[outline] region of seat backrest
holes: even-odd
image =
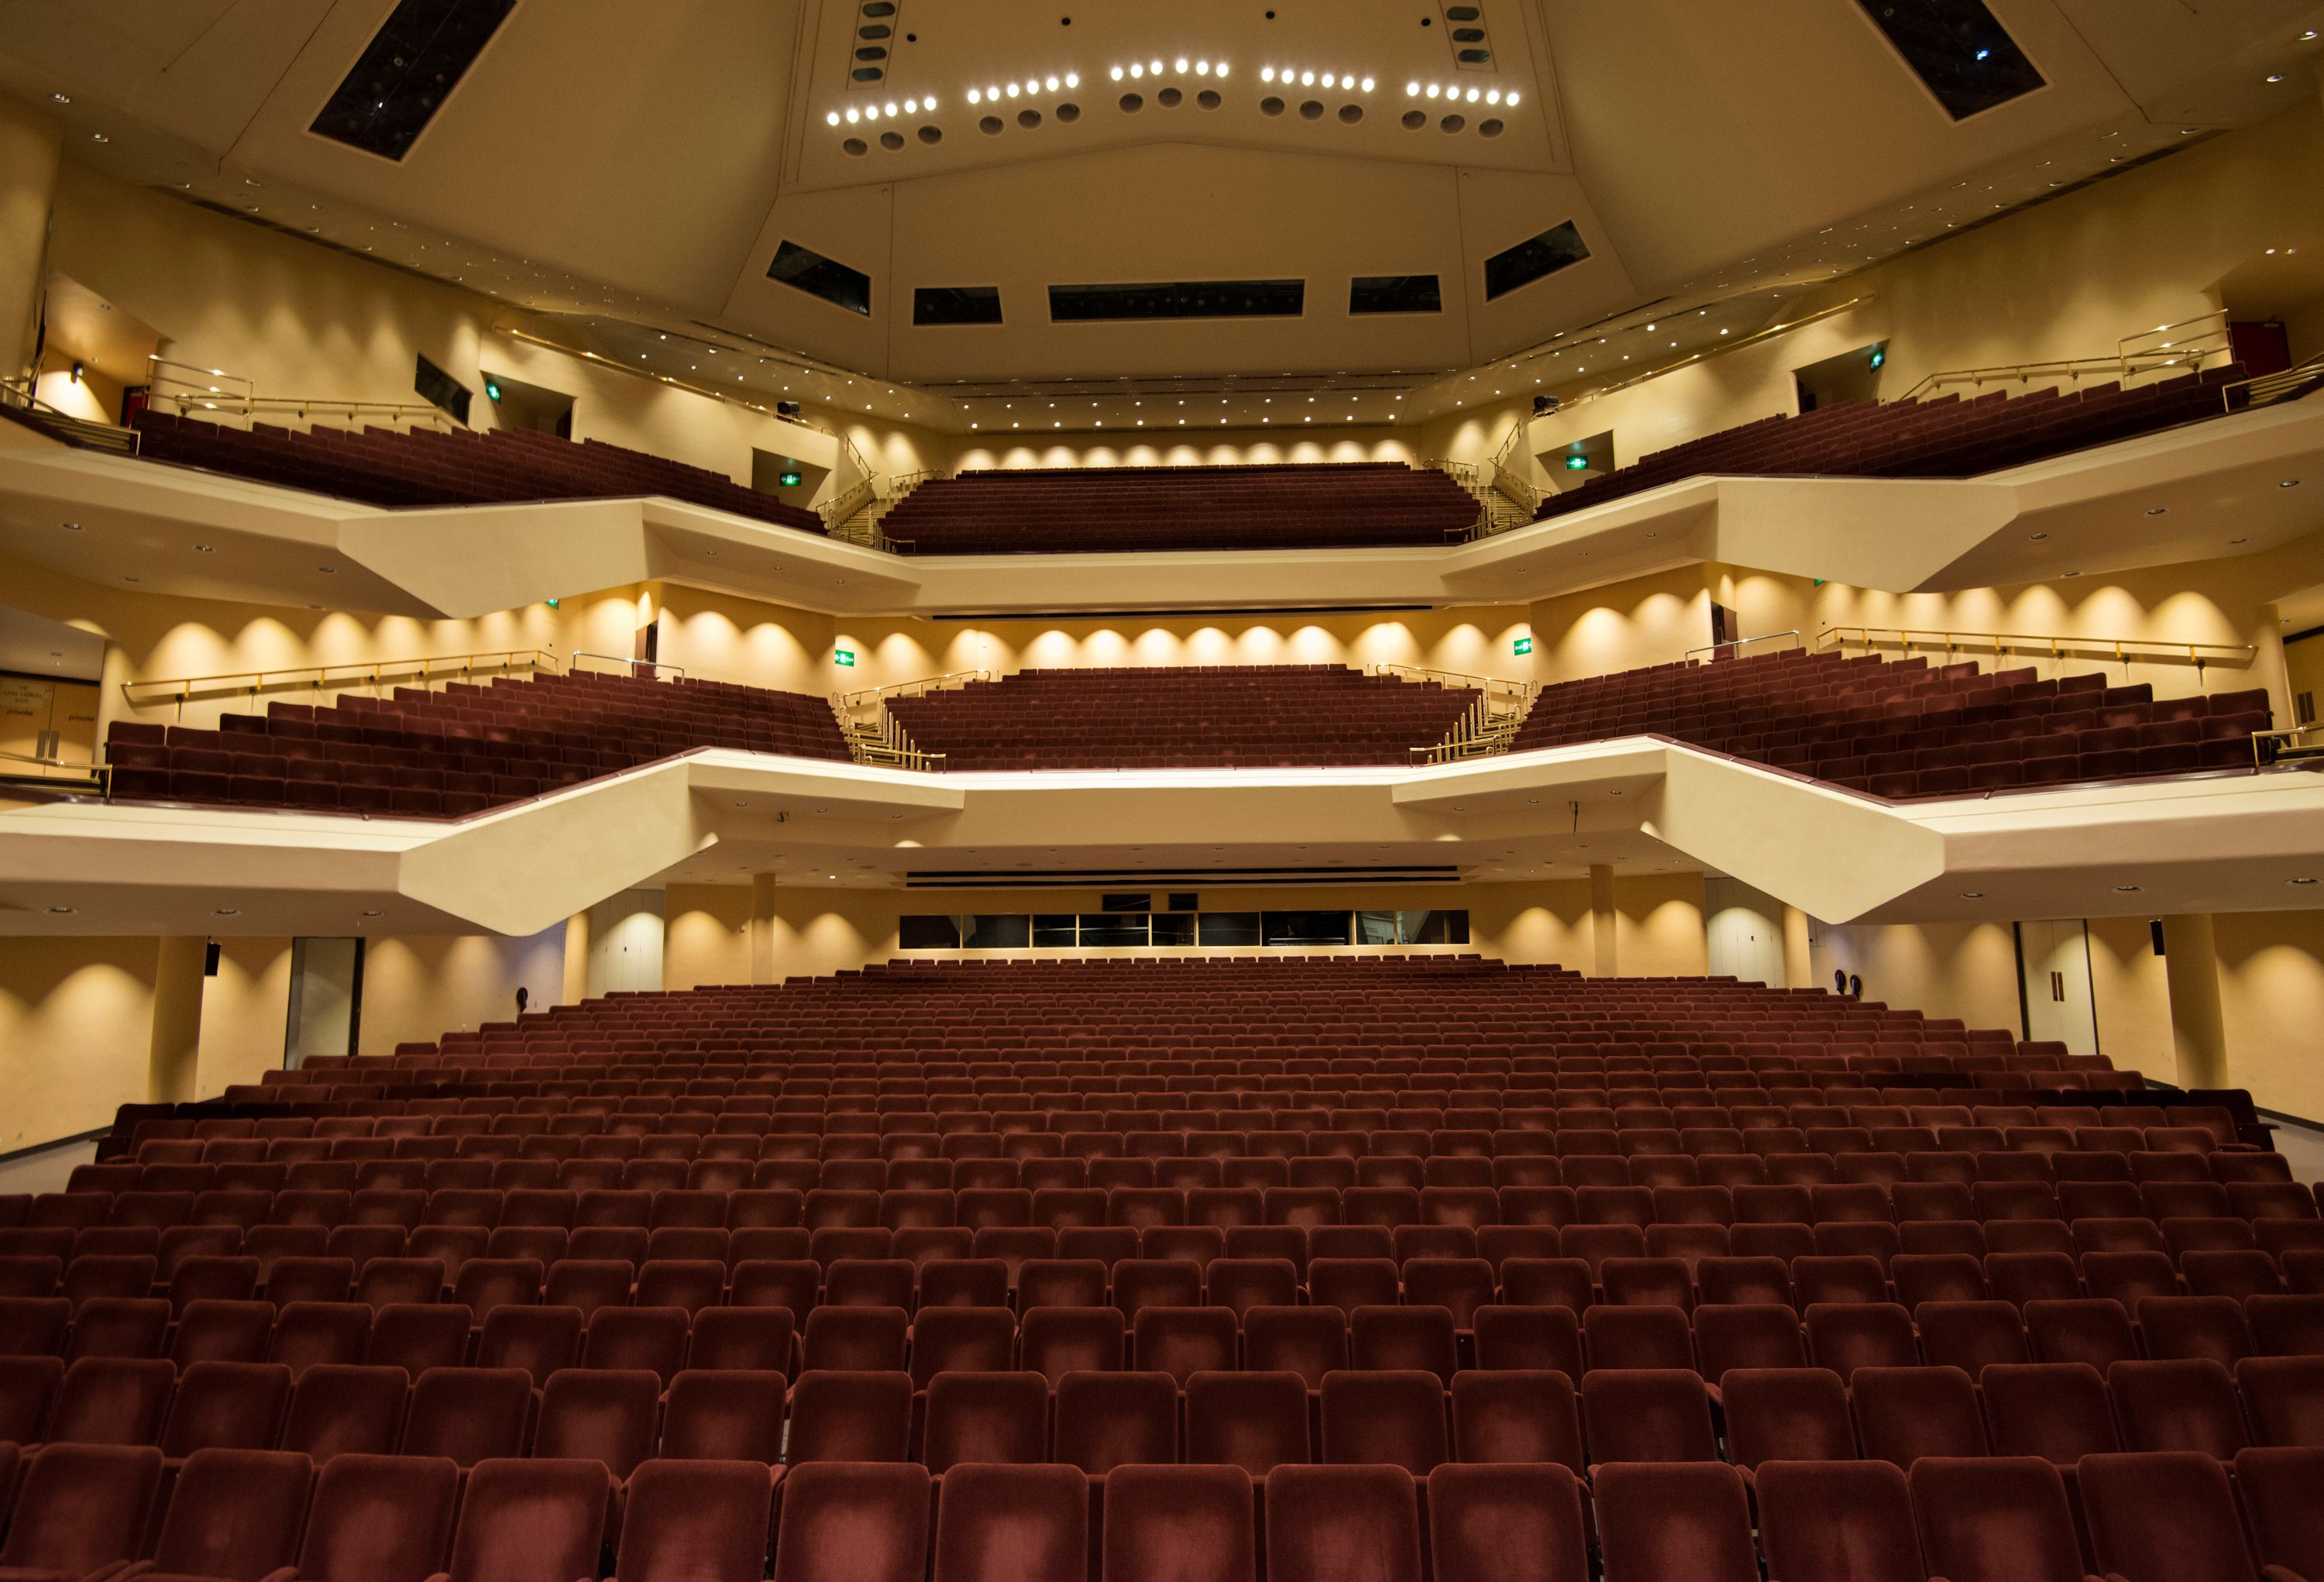
[[[1091,1475],[1105,1475],[1121,1467],[1175,1464],[1177,1460],[1178,1384],[1169,1374],[1148,1371],[1125,1373],[1078,1372],[1065,1374],[1056,1387],[1053,1458]]]
[[[1680,1465],[1628,1463],[1597,1464],[1593,1477],[1598,1527],[1606,1577],[1612,1582],[1619,1578],[1685,1577],[1690,1582],[1757,1582],[1758,1568],[1743,1481],[1734,1467],[1708,1460]]]
[[[2259,1559],[2264,1565],[2281,1567],[2301,1577],[2324,1575],[2324,1503],[2314,1497],[2316,1489],[2324,1485],[2324,1445],[2298,1448],[2255,1448],[2238,1452],[2234,1464],[2235,1478]]]
[[[1688,1370],[1599,1370],[1587,1374],[1582,1380],[1582,1405],[1585,1432],[1591,1463],[1716,1461],[1716,1441],[1702,1379]]]
[[[1270,1582],[1335,1582],[1358,1573],[1371,1582],[1421,1582],[1422,1566],[1416,1497],[1412,1476],[1399,1466],[1278,1466],[1266,1476],[1266,1573]]]
[[[1771,1459],[1833,1462],[1856,1459],[1858,1448],[1846,1390],[1838,1374],[1825,1368],[1729,1369],[1722,1384],[1729,1457],[1736,1466],[1752,1469]]]
[[[207,1448],[192,1452],[178,1473],[155,1551],[155,1569],[167,1574],[226,1577],[259,1577],[295,1564],[316,1472],[305,1455],[261,1449]]]
[[[772,1478],[762,1465],[731,1461],[687,1461],[661,1458],[642,1465],[627,1479],[615,1582],[759,1582],[764,1572],[772,1505]]]
[[[567,1369],[552,1374],[541,1394],[531,1454],[543,1457],[597,1460],[617,1479],[622,1479],[653,1454],[660,1393],[660,1377],[649,1370]]]
[[[922,1582],[927,1576],[930,1519],[930,1480],[926,1469],[914,1464],[872,1465],[856,1462],[832,1462],[794,1466],[785,1474],[779,1525],[771,1575],[772,1582]],[[898,1374],[906,1388],[908,1407],[909,1378]]]
[[[664,1404],[660,1457],[673,1459],[750,1461],[770,1466],[781,1461],[785,1391],[782,1374],[767,1371],[682,1370],[670,1383]]]
[[[0,1567],[20,1568],[27,1572],[80,1576],[136,1557],[145,1535],[163,1470],[161,1454],[154,1448],[51,1443],[32,1456],[19,1480],[14,1515],[0,1550]]]
[[[404,1456],[445,1456],[466,1470],[485,1460],[521,1457],[530,1437],[535,1402],[530,1376],[518,1369],[435,1368],[422,1374],[411,1388],[400,1448]]]
[[[1252,1582],[1255,1569],[1252,1478],[1234,1466],[1216,1466],[1130,1465],[1111,1471],[1105,1482],[1102,1572],[1107,1582]]]
[[[802,1375],[792,1394],[787,1463],[793,1466],[814,1461],[900,1462],[908,1458],[913,1391],[909,1375],[900,1371],[815,1370]]]
[[[1572,1469],[1562,1465],[1448,1465],[1433,1471],[1428,1479],[1430,1569],[1434,1582],[1588,1582],[1588,1550],[1580,1484]]]
[[[1906,1470],[1928,1573],[1953,1582],[2080,1582],[2085,1574],[2064,1485],[2056,1467],[2039,1457],[1924,1457]]]
[[[1864,1457],[1908,1466],[1923,1456],[1960,1457],[1987,1454],[1987,1441],[1973,1382],[1960,1368],[1949,1367],[1873,1367],[1858,1369],[1851,1386],[1856,1422]]]
[[[945,1474],[962,1463],[1038,1464],[1046,1460],[1050,1394],[1047,1380],[1038,1373],[951,1371],[938,1374],[927,1388],[921,1462],[933,1474]]]
[[[1085,1476],[1066,1466],[954,1465],[942,1478],[934,1547],[932,1582],[1083,1582],[1088,1572],[1089,1504]]]
[[[594,1460],[493,1458],[480,1462],[468,1473],[447,1572],[453,1582],[570,1582],[596,1569],[614,1486],[603,1464]]]
[[[1979,1381],[1994,1452],[2005,1456],[2041,1456],[2061,1466],[2073,1466],[2085,1455],[2110,1453],[2121,1449],[2119,1434],[2103,1376],[2086,1363],[1992,1365]]]
[[[1278,1466],[1308,1464],[1311,1455],[1307,1385],[1299,1374],[1283,1371],[1196,1373],[1185,1383],[1185,1458],[1188,1464],[1233,1466],[1253,1477],[1264,1477]]]
[[[1556,1464],[1580,1474],[1586,1467],[1578,1396],[1568,1374],[1541,1370],[1467,1370],[1454,1374],[1452,1394],[1454,1457],[1462,1464]]]
[[[2225,1469],[2218,1459],[2197,1452],[2100,1454],[2083,1458],[2077,1472],[2093,1550],[2101,1571],[2134,1582],[2256,1582],[2256,1574]]]
[[[280,1448],[305,1453],[320,1467],[340,1454],[393,1455],[399,1444],[410,1386],[402,1369],[325,1363],[309,1367],[295,1384],[279,1441]]]
[[[1770,1576],[1794,1582],[1921,1582],[1924,1576],[1907,1480],[1902,1469],[1882,1461],[1781,1460],[1761,1466],[1756,1484],[1762,1549]]]

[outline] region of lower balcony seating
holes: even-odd
[[[1964,399],[1953,393],[1925,400],[1840,404],[1794,416],[1775,415],[1674,446],[1548,497],[1536,517],[1548,520],[1691,477],[1708,476],[1836,476],[1885,477],[1967,477],[2010,467],[2221,414],[2231,408],[2229,387],[2246,377],[2239,364],[2200,374],[2181,375],[2126,390],[2112,383],[2075,390],[2044,389],[2013,397],[2006,390]]]
[[[944,754],[945,770],[1113,769],[1411,764],[1414,753],[1442,741],[1479,698],[1475,690],[1374,675],[1341,666],[1270,666],[1028,670],[994,680],[889,700],[887,709],[921,751]]]
[[[2253,767],[2252,733],[2270,728],[2272,715],[2264,689],[2156,701],[2150,685],[2112,686],[2098,673],[2040,681],[2032,668],[1980,671],[1975,661],[1933,667],[1924,659],[1891,660],[1797,651],[1704,663],[1686,661],[1545,686],[1538,696],[1513,746],[1519,752],[1651,733],[1888,799],[1961,795],[2089,782]]]
[[[361,1059],[318,1059],[198,1105],[129,1106],[63,1191],[0,1199],[0,1577],[88,1577],[147,1560],[155,1577],[868,1582],[1736,1582],[2118,1576],[2134,1582],[2324,1578],[2324,1216],[2238,1095],[2153,1094],[2103,1060],[1871,1004],[1720,980],[1610,980],[1449,957],[890,967],[777,985],[610,996]]]
[[[880,523],[882,535],[907,551],[922,555],[1281,550],[1446,544],[1459,540],[1480,516],[1479,503],[1443,472],[1396,463],[1313,465],[1095,467],[975,471],[923,484],[899,502]]]
[[[462,817],[696,748],[717,747],[844,761],[851,756],[827,701],[821,698],[715,682],[575,672],[428,689],[398,688],[388,700],[344,694],[334,707],[273,702],[265,716],[224,714],[217,729],[115,721],[106,747],[115,798],[427,817]]]
[[[521,502],[659,495],[820,535],[825,530],[819,516],[704,468],[593,439],[578,443],[525,430],[340,430],[318,425],[302,431],[255,422],[248,430],[147,410],[134,418],[143,457],[387,507],[434,507]]]

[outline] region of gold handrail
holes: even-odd
[[[256,422],[263,413],[310,421],[316,415],[345,416],[349,423],[368,413],[392,422],[425,422],[432,427],[449,428],[454,423],[449,414],[432,403],[259,394],[250,378],[149,354],[148,362],[153,373],[148,387],[148,404],[171,406],[180,414],[198,409]]]
[[[1931,372],[1897,399],[1917,400],[1923,392],[1950,384],[2012,384],[2066,376],[2077,381],[2084,375],[2111,372],[2126,382],[2136,375],[2184,365],[2198,370],[2206,357],[2233,351],[2227,329],[2227,310],[2223,309],[2118,338],[2113,355]],[[2180,335],[2180,338],[2137,349],[2133,343],[2166,334]],[[2179,333],[2217,319],[2217,326],[2189,338]]]
[[[997,672],[983,669],[973,669],[850,692],[834,692],[834,704],[847,709],[859,708],[868,702],[877,703],[891,696],[917,695],[921,691],[937,689],[952,684],[995,679]]]
[[[2174,657],[2182,649],[2200,673],[2208,665],[2201,651],[2256,657],[2257,645],[2156,639],[1991,633],[1849,624],[1826,625],[1818,634],[1818,646],[1846,647],[1848,642],[1838,634],[1858,633],[1860,647],[1888,646],[1874,642],[1876,634],[1894,636],[1897,647],[1936,646],[1919,639],[1941,639],[1948,657],[1955,651],[1978,644],[1990,644],[1997,659],[2008,649],[2032,644],[2045,646],[2052,660],[2063,660],[2069,649],[2109,649],[2116,661],[2126,665],[2137,657],[2126,651],[2133,648],[2159,649]]]
[[[674,672],[680,677],[686,677],[688,673],[685,666],[657,660],[649,660],[592,651],[576,651],[569,657],[573,660],[594,659],[631,666],[632,674],[641,667],[658,671],[666,671]]]
[[[2312,721],[2306,724],[2254,732],[2252,737],[2255,768],[2264,767],[2266,762],[2263,750],[2263,744],[2268,741],[2288,742],[2300,748],[2296,755],[2302,758],[2324,755],[2324,746],[2312,751],[2300,745],[2302,737],[2324,731],[2324,721]]]
[[[88,781],[98,785],[101,791],[109,784],[110,764],[93,762],[83,762],[27,754],[0,749],[0,761],[33,764],[45,767],[85,772]]]
[[[333,663],[197,676],[126,680],[119,683],[124,698],[133,708],[174,700],[180,712],[199,688],[245,693],[254,698],[271,688],[303,686],[318,692],[336,686],[330,679],[336,671],[375,689],[386,682],[391,672],[416,673],[423,687],[438,676],[451,679],[454,666],[464,679],[483,669],[507,674],[519,667],[556,673],[561,662],[551,651],[533,649]]]
[[[1759,634],[1751,637],[1734,639],[1705,645],[1685,651],[1682,658],[1690,658],[1698,653],[1729,648],[1738,648],[1785,637],[1796,638],[1804,647],[1804,635],[1799,629],[1790,629],[1785,631]]]
[[[1563,400],[1560,414],[1581,405],[1618,393],[1707,358],[1721,356],[1849,310],[1874,300],[1875,293],[1868,291],[1846,301],[1761,329],[1743,337],[1722,339],[1715,346],[1638,373],[1619,381]]]
[[[1538,691],[1539,682],[1527,680],[1513,680],[1384,661],[1373,661],[1365,667],[1369,674],[1431,680],[1479,689],[1490,695],[1530,697]]]

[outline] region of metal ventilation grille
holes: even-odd
[[[1455,64],[1462,69],[1491,70],[1496,61],[1480,4],[1452,3],[1439,5]]]
[[[1961,120],[2046,86],[2044,79],[1982,0],[1858,0],[1865,14],[1953,119]]]
[[[851,45],[849,78],[851,87],[872,87],[887,82],[894,47],[900,36],[899,30],[900,5],[898,0],[861,0]]]
[[[309,126],[315,134],[394,162],[402,160],[515,5],[515,0],[401,0]]]

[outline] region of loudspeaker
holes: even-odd
[[[1562,404],[1559,398],[1546,394],[1536,394],[1533,399],[1533,411],[1536,416],[1546,415],[1557,412]]]
[[[794,401],[779,401],[776,405],[776,412],[779,417],[796,420],[801,416],[800,403]]]

